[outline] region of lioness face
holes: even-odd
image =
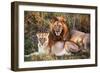
[[[59,21],[55,21],[54,25],[54,29],[53,29],[56,36],[60,36],[61,32],[62,34],[63,27],[61,22]]]
[[[38,39],[39,44],[43,45],[42,46],[46,43],[48,43],[48,39],[49,33],[38,33],[36,34]],[[46,45],[45,44],[45,46],[46,46]]]

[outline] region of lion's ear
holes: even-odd
[[[59,21],[64,22],[66,22],[66,20],[64,16],[60,16],[59,18],[58,16]]]
[[[52,16],[51,23],[55,23],[53,22],[58,21],[57,17],[53,17]]]

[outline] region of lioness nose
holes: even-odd
[[[42,45],[44,44],[45,40],[45,38],[41,38],[40,41]]]

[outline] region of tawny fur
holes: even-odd
[[[51,30],[50,28],[49,42],[49,46],[48,44],[49,47],[53,46],[56,42],[61,41],[65,41],[69,39],[69,31],[68,24],[65,23],[65,18],[61,16],[60,17],[56,17],[52,19],[50,26]],[[58,35],[56,34],[59,33]]]
[[[38,33],[36,34],[38,41],[38,52],[41,54],[48,54],[49,52],[48,44],[49,42],[49,38],[48,40],[49,33],[44,33],[40,32],[42,33]]]
[[[90,48],[90,34],[89,33],[85,33],[77,30],[72,30],[71,32],[71,36],[70,41],[71,41],[79,45],[82,49],[86,49]]]

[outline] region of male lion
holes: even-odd
[[[54,54],[54,49],[57,50],[55,52],[58,51],[58,48],[59,50],[64,48],[64,45],[65,41],[69,40],[69,35],[70,37],[69,32],[68,24],[66,22],[65,18],[61,16],[57,17],[54,17],[51,22],[50,27],[49,41],[48,45],[51,49],[51,54],[53,52]],[[55,48],[51,48],[54,47],[55,47],[57,43],[61,43],[60,44],[59,46],[61,47]]]

